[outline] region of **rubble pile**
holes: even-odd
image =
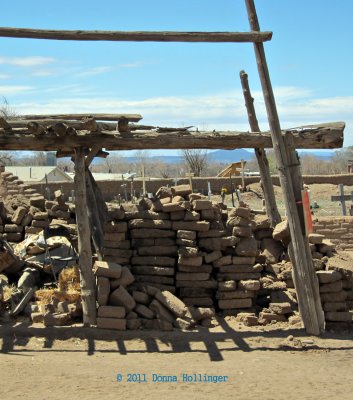
[[[212,321],[215,316],[215,311],[211,308],[203,308],[189,307],[177,297],[167,290],[161,290],[153,286],[143,284],[135,281],[135,279],[129,268],[115,263],[103,261],[96,261],[94,265],[94,270],[97,280],[97,301],[98,305],[97,316],[97,328],[123,330],[151,329],[166,331],[173,330],[174,327],[184,329],[189,329],[193,328],[198,324],[205,326],[212,326]]]
[[[144,198],[137,204],[109,205],[104,231],[103,261],[96,261],[94,267],[97,283],[98,327],[116,329],[157,329],[168,330],[174,327],[189,329],[197,323],[209,327],[215,315],[234,316],[246,325],[281,323],[297,324],[301,322],[290,262],[287,249],[290,238],[287,220],[272,229],[268,217],[254,212],[242,202],[235,208],[227,211],[223,205],[211,202],[207,197],[192,192],[189,185],[160,188],[152,199]],[[79,298],[70,298],[68,290],[41,289],[51,271],[44,269],[45,251],[37,239],[44,228],[59,223],[71,232],[71,241],[76,239],[75,207],[65,202],[62,192],[56,191],[54,201],[45,201],[42,196],[32,194],[16,206],[7,202],[2,209],[6,216],[3,220],[21,228],[20,232],[4,232],[29,236],[15,246],[15,255],[8,248],[0,249],[0,297],[0,307],[10,308],[35,287],[38,301],[31,310],[33,321],[40,321],[47,325],[67,324],[82,314]],[[322,301],[328,327],[346,327],[352,324],[353,294],[353,273],[332,263],[336,258],[334,245],[322,235],[310,234],[309,239],[314,266],[318,276]],[[56,242],[52,245],[67,249],[71,243]],[[172,310],[168,305],[170,300],[174,305]],[[53,253],[59,249],[50,249]],[[169,300],[162,300],[165,295]]]
[[[74,211],[74,206],[66,203],[60,190],[55,192],[55,201],[46,201],[43,196],[35,193],[26,194],[26,196],[7,197],[5,202],[0,202],[0,233],[2,238],[10,242],[18,243],[24,240],[26,235],[39,233],[50,225],[55,223],[66,224],[75,224]]]

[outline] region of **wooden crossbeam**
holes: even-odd
[[[66,120],[72,121],[70,120],[81,121],[90,118],[92,118],[98,121],[118,121],[121,119],[126,119],[131,122],[136,122],[140,121],[143,117],[139,114],[126,114],[96,113],[92,114],[86,113],[82,113],[80,114],[63,114],[41,115],[21,115],[21,120],[42,120],[43,122],[46,120],[62,120],[63,123]],[[16,120],[12,122],[16,123]]]
[[[19,38],[44,39],[57,40],[92,41],[134,41],[139,42],[143,41],[156,42],[233,42],[262,42],[271,40],[272,36],[272,32],[185,32],[163,31],[159,32],[137,31],[120,31],[78,30],[57,30],[35,29],[22,28],[0,27],[0,37]]]
[[[248,148],[268,148],[272,147],[271,133],[256,133],[228,131],[224,132],[203,132],[195,131],[187,133],[183,132],[157,132],[145,131],[122,136],[117,132],[113,133],[109,131],[93,132],[93,133],[81,131],[77,135],[55,136],[52,132],[48,134],[42,133],[36,138],[27,128],[17,128],[9,134],[4,130],[0,128],[0,150],[21,150],[44,151],[53,151],[78,147],[89,148],[97,144],[108,150],[156,149],[225,149]],[[343,144],[343,137],[344,123],[340,122],[284,130],[282,133],[289,132],[293,133],[295,146],[297,148],[309,149],[316,148],[340,148]]]

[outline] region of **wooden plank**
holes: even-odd
[[[76,135],[68,135],[61,137],[51,134],[43,134],[39,137],[32,136],[27,128],[15,128],[10,135],[4,131],[0,138],[0,150],[26,150],[53,151],[78,147],[91,148],[99,143],[103,149],[112,150],[153,149],[221,149],[252,148],[268,148],[273,146],[270,132],[261,133],[237,132],[233,131],[207,132],[194,131],[182,135],[178,132],[162,133],[148,131],[144,132],[133,132],[127,137],[122,137],[118,132],[104,131],[92,133],[81,131]],[[345,124],[339,122],[285,130],[293,133],[296,148],[338,148],[343,146],[343,132]]]
[[[0,27],[0,37],[62,40],[89,41],[134,41],[138,42],[142,41],[157,42],[229,42],[233,43],[238,42],[262,42],[271,40],[272,36],[272,32],[185,32],[163,31],[159,32],[151,31],[111,31],[89,30],[56,30]]]
[[[85,160],[82,148],[76,148],[75,155],[75,177],[74,181],[75,193],[76,218],[78,238],[79,265],[81,284],[81,292],[83,312],[83,323],[90,326],[96,324],[96,295],[95,280],[92,268],[91,234],[87,210],[87,197],[86,190],[85,167]]]
[[[271,222],[271,226],[274,227],[281,221],[281,217],[277,205],[272,181],[267,156],[264,148],[257,148],[254,149],[258,164],[261,178],[261,185],[263,190],[267,215]],[[240,78],[246,106],[249,124],[252,132],[260,132],[260,130],[254,105],[254,100],[252,97],[248,81],[248,76],[244,71],[240,71]]]
[[[93,146],[89,152],[85,160],[85,166],[87,169],[93,160],[97,155],[100,150],[101,152],[101,145],[99,144],[97,144]]]
[[[269,73],[263,43],[255,43],[254,47],[256,59],[267,112],[269,124],[271,129],[273,145],[279,172],[280,181],[283,192],[283,196],[291,235],[291,249],[290,254],[293,265],[299,307],[302,319],[306,330],[308,334],[319,335],[324,329],[324,319],[320,301],[319,291],[317,279],[311,279],[314,272],[312,263],[309,259],[306,250],[308,247],[308,241],[303,235],[293,188],[293,182],[291,177],[285,143],[283,139],[274,95]],[[252,30],[256,31],[260,30],[255,7],[254,0],[246,0],[246,4],[250,26]]]
[[[104,229],[104,225],[106,218],[107,211],[107,207],[104,200],[99,188],[96,183],[91,172],[90,172],[86,166],[85,171],[87,203],[87,209],[90,228],[92,240],[95,248],[98,260],[103,260]]]
[[[339,184],[338,187],[339,191],[339,195],[341,198],[341,205],[342,215],[345,216],[347,215],[346,204],[345,205],[344,194],[344,186],[343,184]]]
[[[289,164],[288,168],[289,174],[292,179],[292,185],[300,223],[301,233],[298,226],[296,241],[299,240],[300,252],[299,258],[297,252],[293,244],[294,240],[289,245],[289,255],[293,265],[293,278],[297,293],[300,312],[306,328],[308,330],[308,322],[316,313],[319,329],[323,329],[324,325],[324,316],[321,303],[318,280],[315,271],[311,253],[307,236],[307,228],[305,220],[305,210],[303,204],[303,200],[302,190],[304,185],[300,167],[300,163],[299,158],[294,146],[293,137],[291,133],[286,133],[285,140],[286,152]]]
[[[131,122],[136,122],[140,121],[143,117],[139,114],[120,114],[98,113],[91,114],[87,113],[81,114],[62,114],[40,115],[21,115],[21,120],[63,120],[62,123],[66,120],[73,120],[85,122],[81,120],[88,119],[94,119],[98,121],[118,121],[121,119],[127,119]]]
[[[344,200],[345,201],[353,201],[353,194],[349,194],[351,195],[338,196],[340,195],[332,196],[331,197],[331,201],[336,202],[340,202]]]

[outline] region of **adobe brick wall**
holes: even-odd
[[[334,243],[336,244],[337,248],[344,249],[353,249],[353,216],[340,217],[317,217],[313,219],[314,229],[315,233],[319,233],[324,235]]]
[[[225,186],[230,192],[230,182],[229,178],[223,178],[208,177],[204,178],[193,178],[193,189],[207,195],[208,189],[208,181],[211,185],[211,189],[213,193],[220,193],[222,187]],[[115,180],[117,181],[98,181],[97,183],[103,194],[105,201],[110,201],[119,194],[123,196],[124,194],[123,184],[127,184],[127,191],[129,195],[131,190],[131,185],[130,181]],[[66,197],[71,196],[71,193],[74,188],[73,182],[52,182],[47,185],[42,183],[31,183],[31,187],[35,188],[40,193],[45,194],[45,188],[49,187],[51,193],[53,196],[54,191],[60,189]],[[146,189],[148,193],[154,193],[162,186],[174,186],[176,180],[172,179],[159,179],[157,180],[146,180]],[[133,184],[133,188],[137,196],[142,192],[142,180],[134,180]],[[244,182],[248,185],[259,181],[259,177],[246,177]],[[237,177],[232,179],[233,186],[241,185],[241,178]],[[189,178],[184,178],[182,179],[178,179],[178,184],[189,184]]]
[[[230,192],[230,178],[204,177],[199,178],[193,178],[193,185],[194,189],[207,195],[208,187],[208,182],[210,182],[212,192],[216,194],[220,193],[222,187],[225,186]],[[353,174],[342,174],[338,175],[307,175],[303,176],[304,183],[309,185],[316,183],[327,183],[337,185],[341,183],[348,186],[353,186]],[[106,201],[110,201],[119,194],[123,195],[125,190],[120,186],[127,183],[127,192],[130,193],[130,181],[125,181],[119,180],[117,181],[101,181],[97,182],[101,190]],[[146,180],[146,188],[147,192],[154,193],[162,186],[172,186],[176,183],[174,179],[159,179],[157,180]],[[70,196],[73,189],[73,182],[55,182],[47,184],[52,194],[56,190],[60,188],[66,197]],[[136,195],[142,192],[142,180],[134,180],[133,185]],[[31,187],[35,188],[39,192],[44,194],[46,185],[41,183],[31,183]],[[245,184],[249,185],[260,181],[260,177],[245,177]],[[233,186],[241,185],[241,178],[237,177],[232,179]],[[279,176],[273,176],[272,181],[274,185],[279,185]],[[178,179],[178,184],[190,183],[188,178]]]

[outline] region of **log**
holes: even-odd
[[[102,261],[103,259],[104,229],[104,224],[106,219],[107,213],[107,207],[104,200],[100,190],[96,183],[90,170],[85,166],[86,191],[87,195],[87,210],[91,234],[93,243],[97,254],[98,260]]]
[[[300,167],[300,161],[294,146],[293,137],[291,133],[287,133],[284,140],[286,148],[287,156],[289,165],[288,169],[292,180],[293,190],[298,212],[300,222],[302,239],[301,250],[301,259],[297,257],[292,241],[289,243],[289,255],[293,265],[293,279],[297,294],[299,308],[303,321],[309,321],[314,312],[317,316],[318,322],[321,327],[324,327],[324,315],[321,304],[318,279],[314,267],[311,252],[306,234],[305,219],[304,210],[302,202],[302,191],[304,185]]]
[[[46,118],[42,119],[36,119],[35,121],[39,124],[46,126],[51,125],[58,123],[65,123],[69,128],[71,127],[80,130],[99,131],[103,130],[110,131],[117,131],[117,124],[113,122],[98,122],[91,118],[84,122],[80,121],[67,120],[63,119],[53,119]],[[161,133],[166,132],[173,132],[188,133],[190,128],[193,128],[193,126],[179,128],[173,127],[162,127],[149,125],[133,124],[129,124],[130,131],[136,131],[138,130],[143,131],[154,130]],[[28,123],[28,120],[15,119],[7,121],[11,128],[20,128],[27,127]],[[92,123],[89,121],[95,121],[96,129],[93,129]]]
[[[267,214],[271,222],[271,226],[274,227],[282,220],[278,210],[273,186],[270,173],[268,160],[266,154],[265,149],[261,148],[255,148],[255,153],[258,163],[262,187],[264,195]],[[252,98],[248,81],[248,75],[244,71],[240,71],[240,76],[248,117],[250,127],[252,132],[260,132],[260,131],[254,105],[254,99]]]
[[[137,122],[141,120],[142,116],[138,114],[110,114],[102,113],[92,114],[85,113],[81,114],[64,114],[42,115],[21,115],[21,120],[45,120],[49,119],[56,120],[76,120],[76,121],[80,120],[85,124],[87,119],[92,119],[104,121],[118,121],[123,118],[127,119],[131,122]]]
[[[103,131],[99,133],[93,133],[82,131],[78,136],[71,136],[67,135],[63,137],[51,136],[47,134],[43,135],[39,138],[29,135],[30,131],[25,128],[13,129],[12,134],[0,136],[0,150],[34,150],[45,151],[68,150],[78,147],[89,148],[99,144],[103,148],[110,150],[155,149],[225,149],[248,148],[268,148],[273,146],[270,132],[260,133],[238,132],[231,131],[221,132],[203,132],[195,131],[182,135],[178,132],[172,133],[162,133],[147,131],[131,133],[130,137],[122,137],[118,132]],[[288,129],[282,132],[293,132],[295,148],[310,149],[320,149],[340,148],[343,144],[343,132],[346,125],[342,122],[313,125],[298,128]]]
[[[137,31],[103,31],[95,30],[91,31],[77,30],[56,30],[34,29],[22,28],[0,27],[0,37],[23,38],[61,40],[94,41],[129,41],[176,42],[261,42],[271,40],[272,36],[272,32],[183,32],[163,31],[159,32]]]
[[[81,148],[76,148],[75,151],[76,155],[74,160],[75,164],[75,180],[74,178],[75,192],[76,218],[78,238],[79,265],[81,284],[81,292],[83,312],[83,320],[84,324],[89,326],[96,325],[96,299],[95,278],[92,269],[92,264],[91,235],[87,210],[86,180],[85,177],[85,164],[84,153]]]
[[[324,320],[320,311],[316,305],[316,290],[314,290],[310,276],[310,270],[313,266],[308,261],[305,249],[307,239],[303,235],[294,194],[293,185],[285,144],[282,134],[274,95],[269,73],[263,43],[255,43],[254,47],[257,64],[265,102],[269,123],[271,129],[273,145],[279,172],[280,181],[291,235],[291,248],[293,267],[297,269],[296,276],[297,293],[299,306],[305,329],[308,334],[319,335],[324,329]],[[246,4],[250,26],[252,30],[256,31],[260,30],[255,7],[254,0],[246,0]]]
[[[5,118],[1,117],[0,118],[0,128],[4,129],[6,131],[11,131],[12,129],[11,125],[7,122]]]

